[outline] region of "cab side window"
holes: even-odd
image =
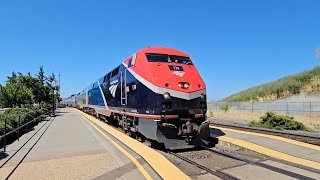
[[[110,79],[111,73],[107,73],[109,74],[105,75],[104,80],[104,82],[108,81]]]
[[[132,66],[132,58],[131,58],[128,63],[128,68]]]
[[[110,79],[111,78],[115,76],[119,73],[119,67],[118,67],[112,71]]]

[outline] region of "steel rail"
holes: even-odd
[[[197,167],[208,172],[209,173],[214,175],[222,179],[227,179],[238,180],[240,179],[234,176],[224,172],[220,170],[214,169],[215,170],[206,167],[185,157],[170,151],[169,152],[169,153],[176,157],[189,163],[196,166]]]
[[[213,149],[203,146],[203,148],[207,150],[223,156],[225,156],[229,158],[244,162],[248,164],[249,164],[261,167],[267,169],[271,170],[272,171],[277,172],[284,175],[289,176],[293,178],[304,179],[313,179],[293,172],[288,171],[277,167],[262,163],[261,161],[252,161],[245,158],[239,157],[232,154],[228,153]]]

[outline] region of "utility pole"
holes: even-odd
[[[59,71],[59,87],[58,91],[59,97],[58,102],[60,106],[60,95],[61,97],[60,90],[61,89],[60,82],[60,76],[61,76]]]
[[[320,48],[317,48],[316,51],[316,58],[320,60]]]

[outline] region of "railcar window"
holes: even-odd
[[[179,56],[163,54],[157,54],[147,53],[146,55],[148,62],[173,62],[183,64],[192,65],[192,63],[189,57]]]
[[[117,68],[113,70],[111,74],[111,78],[117,75],[119,71],[119,67],[117,67]]]

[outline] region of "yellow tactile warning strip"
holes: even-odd
[[[261,146],[245,141],[233,138],[222,136],[217,138],[219,138],[219,140],[230,143],[235,145],[240,146],[253,151],[269,156],[275,158],[302,165],[308,167],[320,170],[320,163],[304,159],[296,157],[280,152]]]
[[[96,124],[111,134],[124,144],[129,147],[146,160],[151,167],[164,179],[191,179],[162,155],[149,147],[144,145],[143,144],[120,132],[111,127],[105,123],[81,111],[77,110],[76,111],[84,117],[90,122],[90,121]],[[137,168],[140,164],[141,168],[143,168],[140,163],[136,160],[133,160],[130,158],[137,166]],[[100,132],[106,136],[100,129],[96,129]],[[116,144],[117,143],[111,140],[113,139],[110,139],[111,142]],[[116,148],[117,147],[122,147],[117,144]],[[93,126],[96,128],[98,127]],[[134,157],[131,158],[135,159]],[[150,175],[149,176],[151,179]]]
[[[118,149],[130,159],[137,167],[146,179],[151,180],[152,178],[143,167],[133,156],[120,146],[115,142],[108,136],[104,133],[92,123],[93,122],[88,121],[91,125],[107,139]],[[82,115],[83,114],[78,114],[80,115],[86,119],[87,118]]]
[[[249,132],[238,130],[226,128],[214,126],[210,125],[211,128],[219,129],[221,130],[225,130],[233,132],[245,134],[257,136],[269,138],[281,141],[292,144],[300,146],[311,149],[320,151],[320,146],[318,146],[302,142],[290,139],[277,136],[264,134],[261,134],[253,132]]]

